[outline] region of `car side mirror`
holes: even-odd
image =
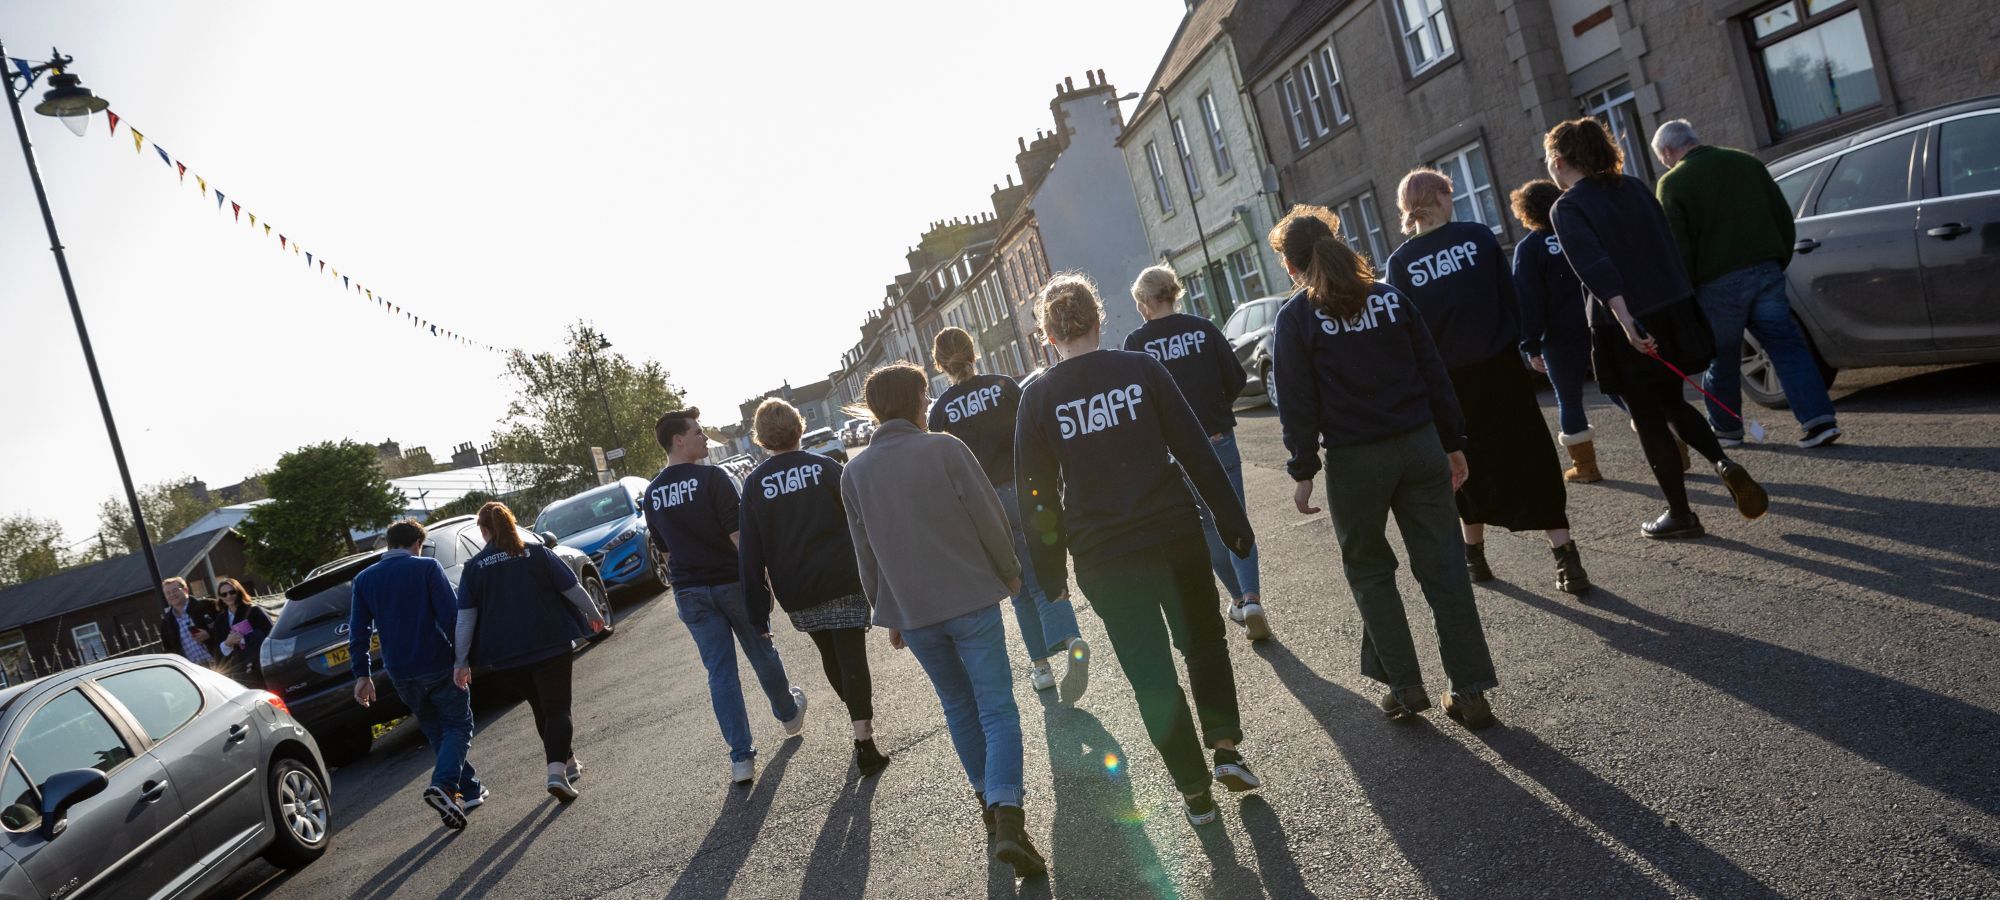
[[[542,543],[547,549],[555,549],[558,545],[558,540],[556,535],[550,531],[543,531],[539,536]]]
[[[62,772],[50,777],[39,786],[41,801],[42,835],[45,840],[52,840],[67,828],[67,813],[74,805],[102,793],[108,787],[108,778],[103,772],[87,768]]]

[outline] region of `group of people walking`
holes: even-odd
[[[829,686],[848,712],[858,774],[872,777],[890,763],[876,743],[866,631],[880,625],[893,649],[908,649],[931,682],[985,826],[992,858],[1025,877],[1046,867],[1026,829],[1023,742],[1001,602],[1013,607],[1033,687],[1073,705],[1088,691],[1092,656],[1070,598],[1070,567],[1130,683],[1145,727],[1195,826],[1216,820],[1215,785],[1242,792],[1263,784],[1245,758],[1227,620],[1255,641],[1271,636],[1230,409],[1246,380],[1225,336],[1208,320],[1175,311],[1182,287],[1170,268],[1140,272],[1131,294],[1146,323],[1115,349],[1102,348],[1103,302],[1087,277],[1058,273],[1036,298],[1038,327],[1061,360],[1023,384],[978,370],[971,336],[955,327],[936,335],[933,359],[951,386],[933,399],[925,371],[903,362],[874,371],[860,404],[878,424],[868,452],[847,465],[799,448],[805,422],[788,402],[771,398],[755,410],[754,438],[770,455],[741,485],[710,464],[697,408],[663,414],[655,432],[669,459],[641,502],[652,540],[667,556],[675,606],[699,653],[735,783],[753,781],[757,751],[735,658],[741,649],[785,735],[801,733],[809,698],[789,679],[771,633],[774,606],[815,644]],[[1454,184],[1435,169],[1411,171],[1397,191],[1407,239],[1378,271],[1342,239],[1338,219],[1324,207],[1295,206],[1268,239],[1298,289],[1278,312],[1273,343],[1281,425],[1298,512],[1312,515],[1319,473],[1345,577],[1363,624],[1359,671],[1386,688],[1379,705],[1394,720],[1432,707],[1397,584],[1387,524],[1393,515],[1437,631],[1447,683],[1443,712],[1473,729],[1495,721],[1487,694],[1499,684],[1471,584],[1497,577],[1485,555],[1486,526],[1543,532],[1553,553],[1556,588],[1579,596],[1592,588],[1567,517],[1567,485],[1602,478],[1580,389],[1587,371],[1629,415],[1668,509],[1640,529],[1647,538],[1699,536],[1685,488],[1686,447],[1708,460],[1746,518],[1763,515],[1769,498],[1725,449],[1742,439],[1682,399],[1683,373],[1707,373],[1713,416],[1734,415],[1722,330],[1764,317],[1774,262],[1743,248],[1739,195],[1662,181],[1667,207],[1623,168],[1617,143],[1594,118],[1562,123],[1545,137],[1549,175],[1513,192],[1513,211],[1529,232],[1508,261],[1487,225],[1455,219]],[[565,566],[521,535],[505,505],[491,502],[478,515],[487,548],[470,562],[455,596],[413,521],[391,526],[388,555],[355,579],[352,627],[357,699],[372,700],[370,628],[382,635],[381,660],[438,753],[426,799],[453,828],[488,795],[468,762],[470,665],[490,667],[528,693],[548,761],[547,790],[567,801],[581,772],[570,746],[568,642],[604,624]],[[1661,155],[1726,170],[1733,160],[1680,139],[1693,133],[1662,129]],[[1830,412],[1806,401],[1800,414],[1810,447],[1839,436]],[[1546,372],[1556,389],[1558,430],[1551,440],[1528,369]],[[181,641],[208,648],[205,618],[176,619]]]

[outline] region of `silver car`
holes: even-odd
[[[4,826],[4,854],[0,854],[0,898],[195,898],[258,854],[281,868],[302,867],[328,848],[331,809],[326,770],[315,743],[275,695],[241,685],[175,656],[148,655],[99,662],[0,691],[0,826]]]

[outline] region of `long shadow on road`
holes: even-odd
[[[2000,715],[1970,704],[1851,666],[1751,638],[1677,620],[1655,613],[1599,586],[1583,600],[1590,607],[1628,619],[1629,623],[1608,619],[1497,581],[1493,590],[1592,631],[1614,649],[1641,660],[1679,671],[1775,718],[1939,792],[1989,816],[2000,817],[2000,773],[1992,763],[1991,750],[2000,739]]]
[[[1443,897],[1569,896],[1665,897],[1669,892],[1462,745],[1438,732],[1426,719],[1403,723],[1387,722],[1374,703],[1322,677],[1275,640],[1254,645],[1285,686],[1315,719],[1349,766],[1369,805],[1399,850],[1431,892]]]
[[[795,739],[786,741],[764,766],[750,790],[732,786],[715,822],[666,895],[669,900],[689,900],[727,895],[760,834],[788,765],[802,742]]]

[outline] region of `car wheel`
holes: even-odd
[[[277,826],[272,845],[265,852],[266,861],[282,869],[296,869],[317,860],[328,848],[330,833],[330,796],[323,777],[309,765],[289,757],[275,759],[272,763],[268,780],[268,797]]]
[[[368,754],[373,741],[373,729],[371,724],[345,726],[338,731],[323,736],[315,731],[314,736],[323,756],[329,766],[344,766],[360,759]]]
[[[612,624],[612,609],[608,599],[608,595],[601,581],[595,575],[584,578],[583,586],[605,623],[604,629],[591,635],[588,640],[594,642],[610,637],[616,628]]]
[[[1279,400],[1278,389],[1272,375],[1272,364],[1267,361],[1260,366],[1260,376],[1265,392],[1268,403],[1274,412],[1278,410]]]

